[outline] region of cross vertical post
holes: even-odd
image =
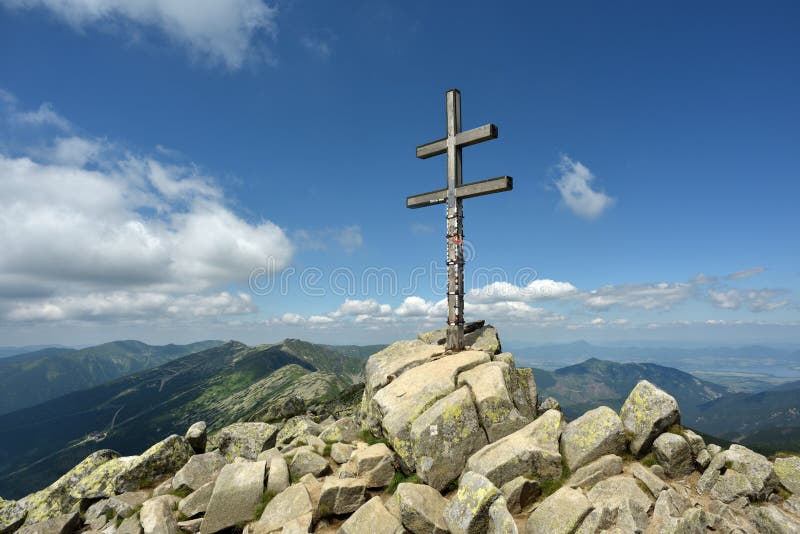
[[[461,94],[456,88],[446,92],[446,137],[416,147],[417,158],[424,159],[447,153],[447,177],[446,188],[408,197],[405,204],[410,209],[446,203],[446,262],[448,274],[448,284],[447,295],[448,311],[446,341],[446,351],[455,352],[464,350],[464,303],[463,204],[463,199],[511,190],[514,182],[509,175],[467,184],[462,184],[462,148],[498,137],[498,130],[494,124],[489,124],[463,132],[461,122]]]
[[[461,94],[456,88],[446,93],[447,121],[447,211],[446,222],[448,288],[447,292],[448,312],[446,343],[447,350],[459,351],[464,349],[464,295],[463,214],[462,210],[463,202],[456,194],[456,188],[462,184],[462,148],[456,144],[456,137],[461,131]]]

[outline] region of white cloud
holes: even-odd
[[[75,29],[80,31],[93,26],[103,29],[110,29],[131,36],[137,35],[142,28],[155,28],[177,44],[189,50],[192,55],[232,69],[239,69],[249,57],[269,61],[269,53],[262,41],[273,41],[277,34],[277,8],[269,6],[261,0],[0,0],[7,6],[15,8],[45,8]]]
[[[396,314],[402,317],[419,317],[428,315],[431,311],[435,304],[416,296],[411,296],[405,298],[401,304],[395,311]]]
[[[757,266],[752,268],[739,271],[729,274],[726,278],[730,280],[735,280],[747,278],[751,277],[766,271],[766,268],[762,266]]]
[[[577,293],[577,288],[572,283],[555,281],[550,279],[537,279],[522,287],[507,282],[497,281],[480,288],[476,288],[469,291],[466,297],[468,301],[477,302],[519,301],[526,302],[539,300],[558,299]]]
[[[617,305],[630,308],[638,308],[646,310],[669,309],[674,305],[688,300],[692,295],[692,285],[683,283],[658,283],[654,284],[637,284],[606,286],[585,293],[581,295],[585,305],[591,309],[598,310],[605,310]]]
[[[591,184],[595,177],[582,163],[573,161],[567,156],[562,156],[561,160],[557,167],[561,175],[555,182],[564,203],[572,212],[581,217],[592,219],[599,217],[603,212],[614,204],[615,200],[603,192],[592,189]]]
[[[347,298],[334,312],[329,313],[329,317],[339,317],[363,315],[384,316],[391,313],[391,306],[387,304],[381,304],[373,299],[360,300]]]
[[[182,315],[188,317],[243,314],[256,311],[255,305],[247,295],[218,292],[232,285],[246,282],[254,268],[266,266],[279,271],[290,262],[295,247],[281,228],[269,221],[246,221],[226,205],[223,192],[213,179],[200,174],[195,166],[166,165],[153,158],[127,153],[104,141],[75,136],[55,139],[47,148],[30,151],[31,157],[18,157],[0,153],[0,298],[0,317],[10,321],[106,318],[149,315],[153,317]]]
[[[51,103],[42,103],[38,109],[34,111],[16,111],[11,114],[11,120],[17,123],[34,126],[53,126],[61,130],[68,131],[71,127],[70,123],[63,117],[54,111]]]
[[[734,289],[724,290],[715,290],[711,289],[707,294],[712,303],[718,308],[734,310],[744,306],[754,313],[776,310],[790,305],[790,300],[786,299],[777,300],[786,294],[787,291],[772,289],[746,290],[742,291]]]

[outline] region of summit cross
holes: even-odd
[[[464,350],[464,287],[463,220],[462,201],[466,198],[512,190],[513,181],[510,175],[466,184],[462,184],[462,148],[498,137],[498,128],[492,123],[462,133],[461,127],[461,95],[459,90],[451,89],[446,92],[446,137],[417,147],[416,152],[417,158],[424,159],[447,153],[447,188],[407,197],[406,204],[408,208],[419,208],[437,204],[446,203],[446,240],[447,244],[446,261],[448,273],[448,290],[447,294],[448,308],[446,350],[452,352]]]

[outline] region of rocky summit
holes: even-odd
[[[371,356],[365,364],[363,397],[353,415],[336,419],[327,414],[304,414],[277,421],[241,421],[210,432],[204,422],[193,423],[184,436],[172,435],[132,457],[108,449],[96,451],[47,487],[16,501],[0,499],[0,533],[68,534],[77,532],[113,534],[238,533],[253,534],[315,532],[353,534],[614,533],[800,533],[800,457],[788,455],[770,459],[735,443],[725,450],[681,425],[679,406],[673,397],[644,379],[633,388],[619,411],[601,406],[567,422],[554,398],[539,405],[536,381],[530,369],[517,369],[513,355],[503,352],[495,329],[485,325],[468,334],[466,351],[446,354],[438,332],[423,334],[416,340],[400,341]]]

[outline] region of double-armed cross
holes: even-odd
[[[498,137],[498,130],[494,124],[485,125],[465,132],[461,131],[461,94],[456,88],[446,92],[447,124],[447,137],[416,147],[416,157],[424,159],[441,154],[447,153],[447,188],[408,197],[407,208],[418,208],[443,203],[447,204],[447,250],[448,288],[448,312],[446,346],[447,351],[459,351],[464,349],[464,287],[463,222],[462,199],[511,190],[513,186],[512,177],[506,176],[462,185],[462,148]]]

